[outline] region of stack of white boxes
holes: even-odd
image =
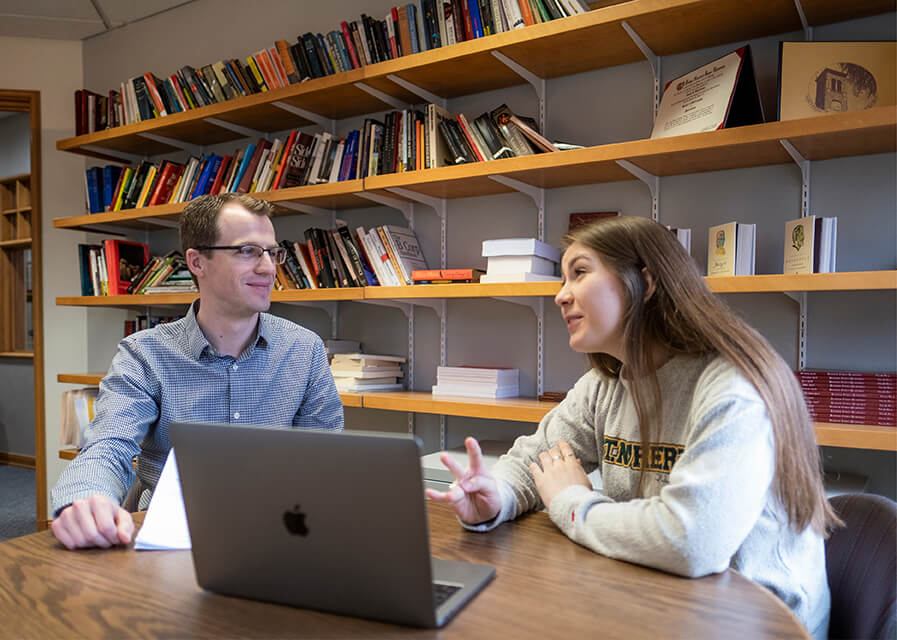
[[[557,281],[561,278],[556,275],[561,253],[559,249],[533,238],[507,238],[482,241],[482,255],[487,258],[487,273],[479,279],[481,283],[547,281]]]

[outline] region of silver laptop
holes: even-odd
[[[169,429],[176,456],[191,539],[197,581],[202,588],[224,594],[421,627],[441,627],[495,575],[492,567],[431,557],[420,460],[420,441],[408,435],[361,432],[335,432],[222,424],[171,423]]]

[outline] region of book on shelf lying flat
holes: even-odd
[[[486,275],[492,275],[510,273],[529,273],[545,275],[555,275],[557,262],[541,257],[534,255],[504,255],[502,256],[491,256],[487,258],[487,268]]]
[[[417,284],[458,283],[469,282],[479,282],[482,276],[485,272],[480,269],[475,268],[459,269],[421,269],[412,271],[412,281]]]
[[[468,366],[437,366],[437,384],[450,383],[479,382],[504,386],[519,384],[519,369],[511,368]]]
[[[504,283],[521,282],[544,281],[558,281],[562,280],[559,276],[536,274],[528,272],[523,272],[519,273],[509,273],[487,274],[481,277],[480,283]]]
[[[348,369],[339,368],[339,363],[335,366],[331,364],[331,373],[335,378],[340,377],[358,379],[356,380],[369,379],[375,379],[385,377],[401,377],[403,374],[401,368],[396,366],[389,368],[378,368],[366,370]]]
[[[707,271],[707,276],[730,276],[755,275],[755,245],[756,225],[734,222],[714,226],[709,228]]]
[[[356,352],[357,353],[335,353],[333,359],[338,362],[361,362],[365,365],[371,365],[376,366],[376,362],[398,363],[402,363],[406,361],[405,357],[401,356],[377,354],[372,354]],[[394,364],[389,366],[395,366]]]
[[[783,273],[787,274],[798,273],[835,273],[837,230],[837,217],[819,217],[811,215],[787,222],[785,226]]]
[[[535,238],[502,238],[482,241],[482,256],[487,258],[493,256],[538,256],[554,262],[560,262],[560,250]]]
[[[385,391],[400,391],[404,389],[403,384],[395,382],[391,383],[346,382],[344,382],[339,379],[335,378],[337,392],[362,393]]]
[[[483,398],[496,398],[517,397],[519,393],[518,385],[503,386],[483,384],[454,384],[440,383],[432,387],[432,394],[435,396],[453,396]]]

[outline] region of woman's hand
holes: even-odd
[[[531,463],[530,468],[538,492],[546,509],[548,509],[553,498],[564,489],[573,485],[582,485],[592,489],[592,485],[579,460],[575,455],[570,445],[562,440],[558,440],[557,446],[539,454],[540,464]]]
[[[444,451],[439,458],[456,478],[447,492],[442,492],[426,488],[425,493],[430,499],[450,504],[463,522],[470,524],[477,524],[491,520],[497,516],[502,508],[496,479],[486,470],[479,444],[473,437],[467,437],[465,443],[469,460],[468,468],[464,469]]]

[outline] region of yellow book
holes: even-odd
[[[139,208],[144,207],[149,197],[150,191],[153,186],[153,182],[157,172],[157,168],[155,166],[151,166],[148,172],[139,197],[135,206],[135,208]]]
[[[257,83],[260,87],[262,92],[269,91],[263,77],[253,57],[249,56],[247,59],[247,63]]]
[[[114,205],[112,208],[113,211],[120,211],[121,209],[124,192],[125,192],[128,185],[133,177],[134,169],[128,167],[124,169],[124,174],[121,181],[121,186],[116,195]]]

